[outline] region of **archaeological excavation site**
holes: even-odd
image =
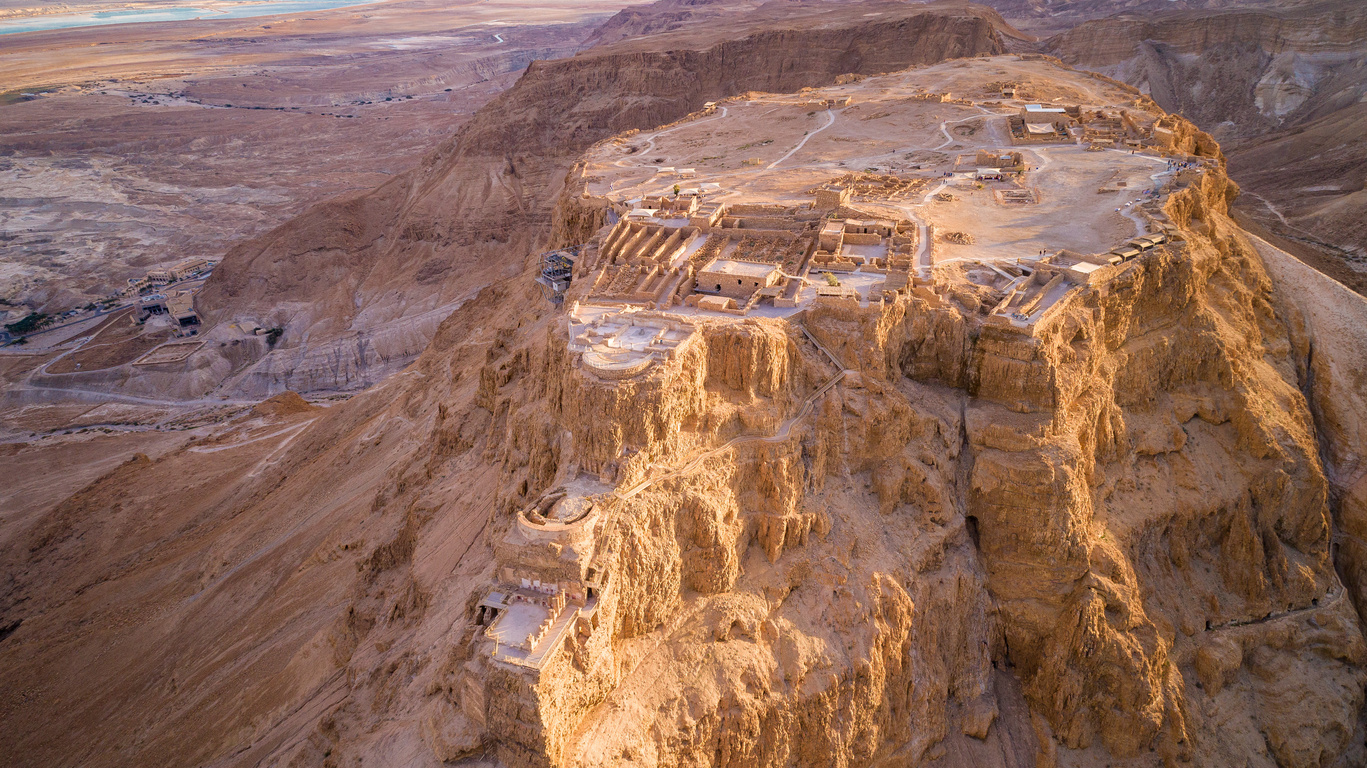
[[[1367,765],[1367,302],[1248,216],[1221,137],[1115,69],[1086,66],[1043,32],[1044,12],[960,5],[887,2],[695,3],[667,0],[605,17],[577,54],[536,61],[410,171],[320,205],[199,265],[193,290],[163,313],[194,313],[195,338],[94,355],[134,336],[115,319],[76,342],[41,342],[4,358],[0,505],[0,761],[8,765],[407,766],[501,767],[1348,768]]]

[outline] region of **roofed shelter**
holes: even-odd
[[[748,299],[755,291],[778,284],[783,276],[777,265],[716,258],[703,267],[697,274],[695,286],[699,292],[720,294],[727,297]]]

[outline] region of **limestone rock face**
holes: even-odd
[[[958,310],[914,297],[868,306],[816,306],[796,321],[852,371],[802,419],[789,422],[804,397],[837,371],[822,353],[781,320],[707,324],[677,359],[636,380],[610,385],[577,368],[554,332],[542,340],[551,400],[509,402],[509,421],[530,434],[553,422],[571,433],[579,469],[596,472],[615,456],[618,478],[647,478],[650,465],[686,467],[617,506],[606,536],[616,556],[611,648],[584,669],[542,670],[542,686],[595,693],[538,715],[557,736],[551,753],[515,736],[507,759],[531,765],[779,765],[825,760],[841,765],[936,758],[951,738],[986,739],[999,752],[1067,764],[1105,758],[1240,766],[1252,754],[1285,766],[1317,766],[1358,759],[1366,649],[1353,607],[1361,588],[1341,586],[1330,555],[1336,507],[1356,532],[1360,490],[1333,491],[1320,458],[1315,414],[1302,393],[1304,360],[1296,354],[1298,316],[1288,315],[1254,246],[1225,215],[1234,187],[1217,172],[1171,198],[1166,213],[1187,239],[1110,282],[1095,284],[1029,334],[981,325]],[[548,467],[518,497],[531,500],[550,483]],[[505,465],[503,487],[523,488],[515,461]],[[776,433],[789,424],[786,440],[733,439]]]
[[[1349,597],[1360,614],[1367,605],[1367,500],[1367,459],[1362,447],[1367,433],[1367,350],[1353,338],[1352,330],[1367,322],[1367,300],[1256,237],[1250,241],[1262,257],[1274,282],[1276,300],[1288,333],[1300,388],[1306,393],[1320,441],[1321,454],[1329,487],[1328,502],[1333,514],[1337,564]]]

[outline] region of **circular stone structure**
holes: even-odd
[[[590,521],[596,519],[603,506],[597,502],[598,494],[585,494],[582,489],[562,486],[546,494],[538,503],[523,510],[517,519],[519,528],[525,533],[535,538],[543,538],[547,534],[555,535],[574,531]]]
[[[624,380],[642,373],[655,364],[672,358],[678,348],[694,335],[696,327],[679,319],[652,312],[614,311],[599,307],[580,307],[570,314],[569,350],[581,354],[582,369],[606,380]]]
[[[591,498],[574,495],[567,495],[554,504],[545,516],[548,522],[555,522],[567,525],[573,524],[587,516],[594,509],[594,503]]]
[[[626,379],[641,373],[651,366],[654,361],[654,354],[629,351],[595,350],[584,352],[582,359],[586,368],[603,378],[612,379]]]

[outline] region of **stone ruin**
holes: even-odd
[[[657,363],[673,359],[677,350],[694,336],[696,327],[677,318],[663,314],[628,311],[606,312],[591,318],[580,318],[580,307],[570,313],[570,340],[568,348],[571,353],[580,355],[582,369],[602,379],[617,380],[631,378],[644,372]]]
[[[539,673],[571,635],[591,634],[597,625],[597,610],[608,586],[606,558],[598,553],[598,538],[605,507],[605,485],[582,479],[548,492],[538,503],[522,511],[495,551],[498,559],[494,587],[475,608],[475,622],[484,628],[486,658]]]
[[[823,222],[818,237],[817,249],[813,254],[811,262],[813,271],[838,272],[906,272],[911,269],[916,245],[915,231],[910,222],[881,219],[829,219]]]
[[[809,190],[815,197],[815,209],[828,210],[847,206],[852,199],[857,198],[867,201],[897,201],[906,200],[929,184],[930,180],[922,176],[905,176],[864,172],[847,174],[840,178]]]
[[[612,226],[597,244],[590,243],[583,261],[588,291],[583,301],[610,306],[628,306],[665,311],[680,305],[724,314],[745,315],[764,302],[780,309],[797,309],[811,273],[869,273],[883,275],[881,290],[903,291],[909,286],[918,238],[915,225],[908,221],[878,218],[845,205],[856,184],[832,183],[814,189],[814,202],[806,207],[765,204],[699,204],[696,199],[643,198],[636,209]],[[640,356],[626,362],[626,353],[597,351],[585,355],[586,364],[601,375],[629,377],[648,368],[650,363]]]

